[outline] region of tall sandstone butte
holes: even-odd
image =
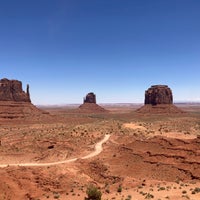
[[[149,88],[149,89],[145,91],[145,104],[157,105],[158,104],[173,104],[173,97],[171,89],[166,85],[154,85]]]
[[[84,99],[84,102],[82,103],[95,103],[96,105],[96,96],[93,92],[89,92],[91,93],[88,93]]]
[[[41,114],[46,114],[48,113],[41,110],[34,106],[31,102],[29,90],[29,85],[27,85],[26,92],[23,91],[22,86],[22,82],[17,80],[9,80],[5,78],[0,80],[0,120],[9,119],[20,119],[25,118],[29,119],[34,120],[34,116],[38,118],[38,116],[41,116]]]
[[[81,111],[86,112],[107,112],[107,111],[96,103],[96,95],[92,92],[91,92],[87,94],[85,98],[84,96],[83,102],[84,103],[80,105],[79,108]]]
[[[5,78],[0,80],[0,101],[7,101],[24,102],[31,102],[30,97],[29,89],[29,85],[27,85],[27,91],[25,92],[23,91],[22,86],[22,82],[17,80],[9,80]]]
[[[149,114],[153,114],[172,113],[183,113],[183,111],[178,108],[174,105],[173,104],[173,97],[172,90],[166,85],[154,85],[149,88],[149,89],[145,91],[145,99],[144,103],[145,105],[138,109],[136,112],[140,113]]]

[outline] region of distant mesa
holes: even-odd
[[[96,103],[96,95],[92,92],[91,92],[87,94],[85,98],[84,96],[83,102],[84,103],[79,106],[79,110],[83,111],[84,112],[107,112],[107,110],[106,110],[100,106]]]
[[[38,115],[46,113],[42,111],[34,106],[31,102],[29,90],[29,85],[27,85],[26,92],[23,91],[22,86],[22,82],[17,80],[9,80],[5,78],[0,80],[0,119],[8,119],[25,118],[29,116],[33,116]]]
[[[166,85],[154,85],[149,88],[149,89],[145,91],[145,99],[144,103],[145,105],[138,109],[137,112],[140,113],[183,113],[183,111],[178,108],[174,105],[173,104],[173,97],[172,90]]]

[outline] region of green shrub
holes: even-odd
[[[145,199],[149,199],[154,198],[154,195],[153,195],[149,193],[148,193],[145,198]]]
[[[120,184],[117,190],[117,192],[121,193],[122,191],[122,186]]]
[[[192,194],[195,194],[200,192],[200,188],[196,187],[192,192]]]
[[[161,187],[157,190],[160,191],[165,190],[165,187]]]
[[[87,191],[86,192],[88,197],[85,197],[85,200],[101,200],[101,195],[102,197],[101,191],[98,190],[94,185],[90,185],[87,189]]]

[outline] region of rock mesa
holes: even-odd
[[[183,113],[183,111],[178,108],[174,105],[173,104],[173,97],[172,90],[166,85],[154,85],[149,88],[149,89],[145,91],[145,99],[144,103],[145,105],[138,109],[136,112],[140,113],[149,114],[154,114],[173,113]]]
[[[172,104],[173,102],[173,97],[171,89],[166,85],[154,85],[149,88],[149,89],[145,91],[145,104],[157,105],[158,104]]]

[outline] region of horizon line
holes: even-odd
[[[73,106],[77,105],[80,105],[84,103],[59,103],[57,104],[35,104],[33,105],[40,106],[67,106],[72,105],[70,106],[75,105]],[[107,105],[118,104],[122,104],[126,105],[129,104],[140,105],[145,103],[143,102],[112,102],[114,103],[110,102],[111,103],[107,102],[109,103],[98,103],[96,104],[103,105]],[[174,102],[172,103],[174,104],[200,104],[200,101],[176,101]]]

